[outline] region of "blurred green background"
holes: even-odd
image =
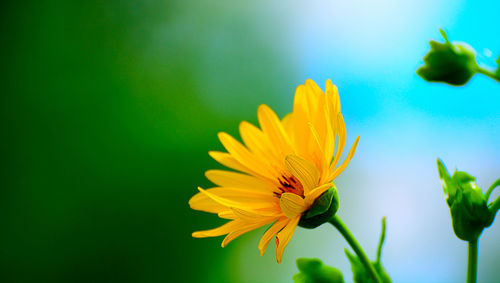
[[[363,136],[354,162],[337,182],[351,189],[342,195],[341,214],[370,254],[374,255],[381,216],[388,215],[388,236],[386,267],[396,282],[422,282],[422,276],[433,282],[452,282],[465,277],[465,244],[454,238],[435,168],[435,157],[443,153],[445,163],[479,175],[488,186],[498,172],[498,107],[486,104],[494,97],[498,103],[499,87],[485,80],[459,91],[445,86],[430,86],[414,75],[431,37],[438,37],[438,26],[453,27],[472,3],[459,0],[451,9],[448,1],[417,1],[410,5],[356,1],[352,3],[316,1],[309,3],[289,1],[126,1],[4,1],[1,5],[2,93],[1,97],[2,159],[0,202],[0,281],[8,282],[290,282],[298,256],[319,256],[329,265],[340,266],[347,281],[351,278],[342,240],[329,226],[316,231],[298,230],[281,265],[275,264],[273,247],[260,259],[256,245],[262,230],[249,233],[222,250],[219,239],[192,239],[191,232],[224,223],[214,216],[189,210],[187,202],[199,186],[210,187],[203,174],[206,169],[220,167],[208,157],[207,150],[222,149],[215,136],[219,130],[235,134],[240,120],[255,122],[258,104],[267,103],[281,115],[290,111],[295,87],[311,77],[321,86],[328,77],[339,85],[351,144],[357,134]],[[499,260],[498,232],[482,242],[479,279],[494,281],[493,262]],[[460,100],[448,103],[457,93],[468,98],[485,89],[468,119],[463,114],[467,109]],[[459,129],[474,130],[478,139],[467,138],[447,151]],[[410,164],[423,175],[393,171]],[[488,41],[485,30],[483,45],[493,48],[500,46],[498,39]],[[407,50],[392,42],[395,37],[415,46]],[[372,183],[391,183],[395,186],[385,186],[375,193]],[[464,28],[463,38],[475,36],[476,30]],[[480,18],[480,11],[471,9],[468,20]],[[446,96],[432,107],[429,99],[438,95]],[[385,165],[372,163],[389,152]],[[432,128],[437,120],[452,126]],[[410,193],[417,182],[423,191]],[[418,119],[417,127],[407,126]],[[465,155],[462,148],[473,148]],[[477,26],[489,26],[476,20]],[[400,253],[408,248],[407,257]]]
[[[207,106],[200,93],[220,95],[219,108],[231,108],[233,104],[248,105],[244,110],[252,118],[259,102],[277,102],[270,94],[274,92],[292,92],[295,86],[285,82],[290,79],[289,63],[274,64],[282,55],[260,39],[237,13],[246,13],[246,7],[224,7],[223,3],[186,3],[180,1],[86,1],[80,3],[69,1],[35,1],[31,3],[11,1],[2,5],[3,92],[1,105],[2,125],[2,178],[0,242],[0,276],[7,282],[194,282],[210,281],[209,276],[230,282],[231,271],[226,269],[219,239],[197,240],[191,238],[190,232],[220,223],[212,217],[191,211],[186,203],[198,185],[209,185],[202,172],[216,164],[208,157],[207,150],[220,148],[216,138],[217,130],[235,128],[236,121],[218,114],[216,109]],[[216,36],[226,37],[221,47],[209,45]],[[215,81],[210,81],[201,74],[215,72]],[[213,262],[221,262],[220,267],[212,271]]]

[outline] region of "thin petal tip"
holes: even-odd
[[[212,151],[208,151],[208,155],[214,159],[216,159],[217,154],[221,153],[219,151],[211,150]]]
[[[334,85],[333,84],[331,80],[332,79],[327,79],[325,83],[325,89],[332,88],[333,88]]]
[[[263,111],[271,108],[267,105],[265,104],[260,104],[258,107],[258,111]]]
[[[220,141],[221,139],[221,141],[229,136],[230,135],[225,132],[218,132],[217,135],[219,139]]]

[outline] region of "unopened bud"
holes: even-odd
[[[466,84],[477,71],[478,67],[475,58],[475,52],[471,47],[464,43],[450,43],[444,31],[440,30],[446,42],[442,43],[434,41],[430,41],[431,50],[430,50],[423,59],[424,65],[417,70],[417,74],[425,80],[431,82],[443,82],[452,85],[458,86]]]
[[[453,229],[457,237],[466,241],[470,241],[477,240],[484,229],[490,226],[493,222],[494,216],[488,209],[487,203],[480,188],[477,185],[474,177],[465,172],[457,171],[450,177],[448,172],[442,161],[438,159],[437,163],[439,174],[446,197],[447,203],[450,209],[452,221]]]

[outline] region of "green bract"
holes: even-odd
[[[296,260],[299,272],[293,276],[294,283],[343,283],[344,281],[341,271],[333,267],[328,266],[324,265],[322,261],[318,259],[314,258],[300,258]]]
[[[416,71],[418,75],[427,81],[434,82],[442,82],[457,86],[463,85],[467,83],[473,75],[477,72],[478,68],[475,58],[474,50],[468,45],[461,43],[450,43],[446,35],[442,29],[440,31],[446,42],[442,43],[434,41],[430,41],[431,50],[426,55],[423,59],[425,64]]]
[[[339,199],[336,187],[333,185],[332,187],[315,200],[311,208],[303,214],[299,222],[299,226],[310,229],[315,228],[330,220],[334,216],[337,211],[339,207]]]
[[[473,241],[478,239],[484,229],[490,226],[493,221],[495,213],[490,212],[488,208],[487,201],[484,197],[482,192],[475,182],[475,178],[465,172],[455,171],[451,178],[448,172],[442,161],[438,159],[437,161],[438,171],[451,213],[453,229],[457,237],[466,241]]]

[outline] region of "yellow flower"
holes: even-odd
[[[305,85],[301,85],[296,89],[293,106],[293,111],[280,120],[274,112],[266,104],[258,107],[258,119],[261,129],[245,121],[241,122],[239,129],[244,145],[223,131],[217,135],[228,153],[212,151],[208,152],[215,160],[236,171],[210,170],[206,171],[206,177],[218,187],[207,189],[198,188],[200,192],[191,198],[189,202],[192,209],[218,214],[219,218],[230,219],[227,223],[215,229],[195,232],[191,236],[198,238],[226,235],[222,243],[222,248],[239,236],[257,228],[273,223],[262,237],[258,246],[262,256],[273,237],[275,237],[276,257],[278,264],[281,260],[282,255],[296,228],[303,213],[311,207],[315,200],[333,186],[332,181],[343,171],[354,154],[359,137],[355,141],[344,162],[337,166],[346,141],[346,132],[344,120],[340,112],[340,102],[337,89],[328,79],[324,92],[313,80],[307,80]]]

